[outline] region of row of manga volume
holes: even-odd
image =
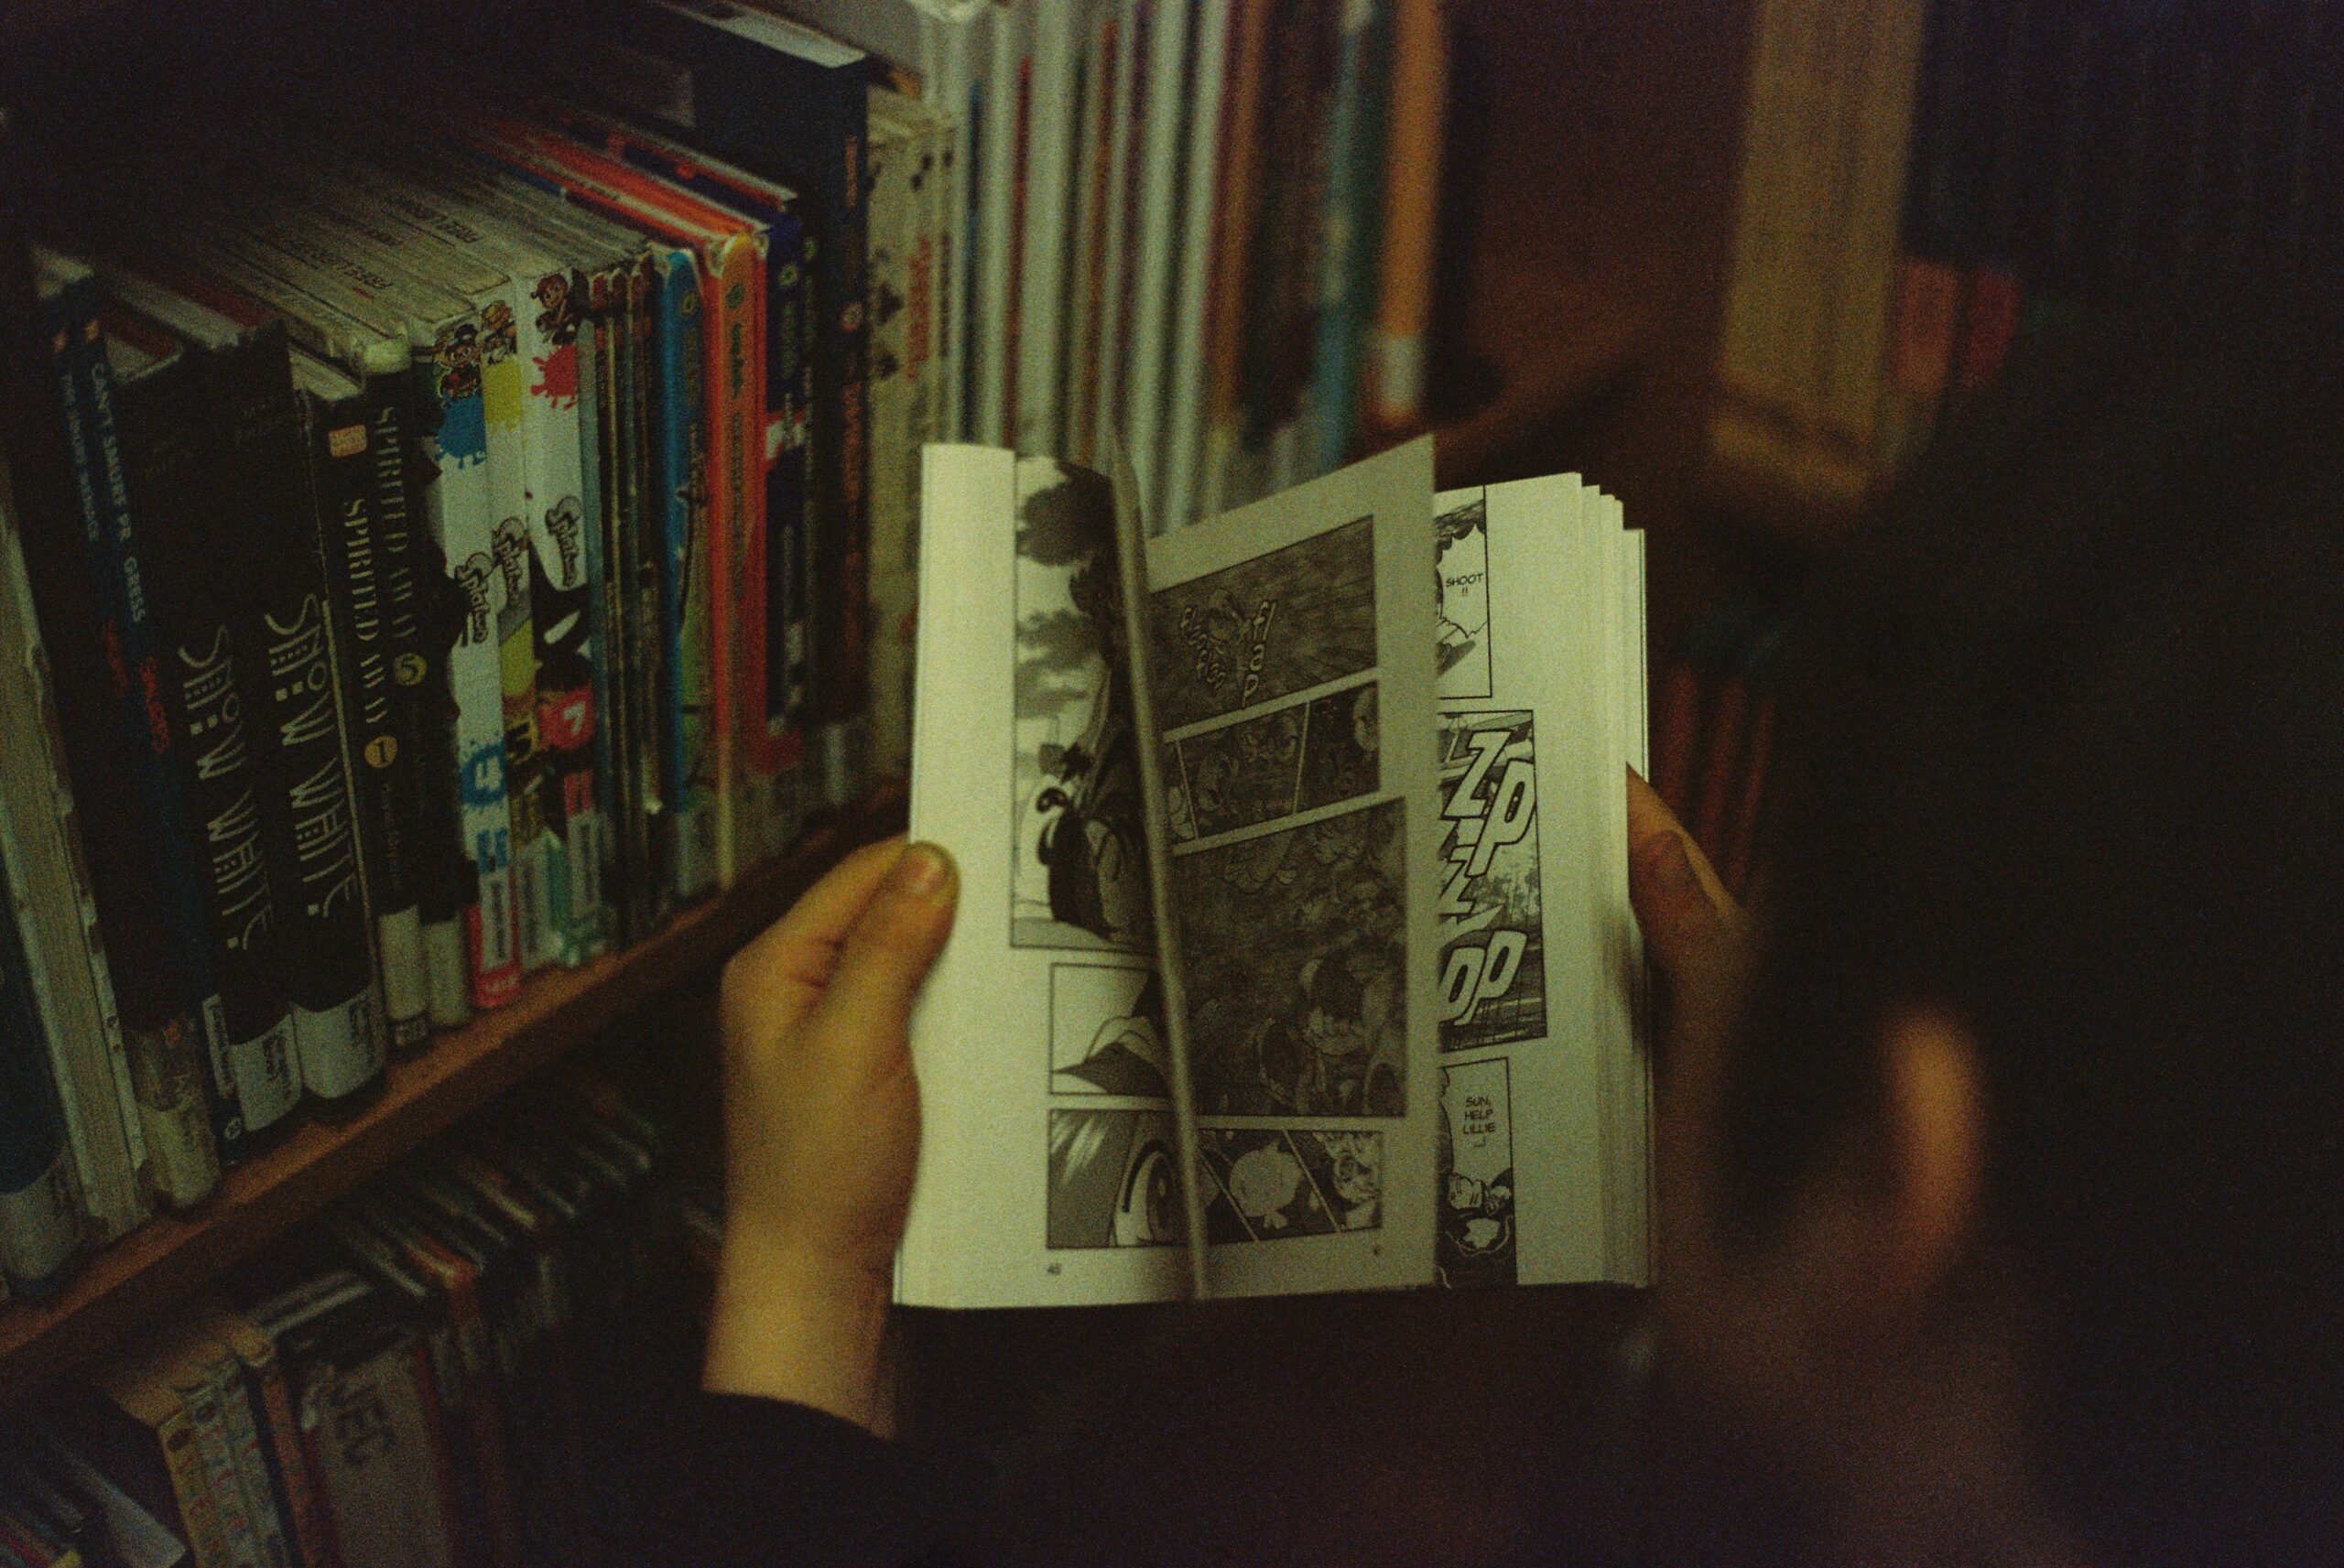
[[[1439,0],[765,0],[887,62],[899,84],[964,124],[973,154],[947,173],[956,212],[950,426],[959,438],[1104,469],[1117,442],[1126,445],[1151,517],[1164,527],[1214,514],[1341,466],[1373,429],[1422,421],[1441,187],[1448,33]]]
[[[358,104],[290,130],[206,125],[178,150],[95,138],[38,168],[9,235],[2,432],[11,486],[0,538],[0,826],[26,1006],[7,1013],[5,1053],[42,1092],[11,1098],[0,1214],[19,1292],[52,1286],[84,1239],[120,1235],[161,1204],[186,1208],[298,1118],[362,1109],[395,1056],[515,998],[531,970],[581,964],[657,932],[678,906],[725,888],[906,762],[908,668],[882,673],[899,700],[872,707],[871,600],[909,624],[872,556],[908,565],[918,445],[943,436],[950,121],[870,79],[864,57],[792,29],[743,44],[765,73],[740,84],[722,157],[580,92],[575,101],[455,87],[392,115]]]
[[[1720,454],[1850,500],[1911,460],[1949,416],[2035,346],[2209,284],[2316,290],[2344,269],[2344,118],[2336,111],[2344,39],[2327,0],[2269,0],[2251,5],[2030,5],[2024,0],[1904,0],[1853,15],[1826,0],[1772,0],[1755,8],[1739,220],[1718,368],[1725,400],[1712,432]]]
[[[623,1562],[646,1469],[634,1423],[689,1380],[691,1281],[667,1124],[599,1075],[568,1075],[527,1088],[409,1157],[200,1298],[179,1304],[46,1393],[0,1461],[0,1545],[27,1563],[185,1562],[194,1568],[505,1568],[524,1563]]]

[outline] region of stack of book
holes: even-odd
[[[1720,367],[1724,400],[1712,429],[1719,455],[1790,478],[1810,492],[1852,496],[1906,458],[1966,392],[1991,384],[2027,341],[2091,317],[2111,302],[2165,293],[2209,276],[2298,283],[2334,276],[2344,228],[2334,95],[2344,76],[2344,38],[2321,0],[2263,0],[2242,5],[2028,5],[2022,0],[1907,0],[1853,10],[1810,0],[1768,0],[1758,22],[1737,243]]]
[[[598,1077],[535,1088],[411,1156],[211,1293],[180,1305],[53,1391],[0,1462],[0,1547],[23,1563],[173,1563],[201,1568],[479,1564],[618,1561],[643,1465],[633,1424],[689,1361],[689,1334],[661,1336],[662,1325],[689,1320],[676,1303],[689,1272],[665,1128]],[[674,1341],[675,1357],[646,1349]]]
[[[201,1198],[308,1108],[344,1116],[367,1103],[392,1056],[514,999],[530,970],[579,964],[639,939],[790,845],[808,818],[904,768],[907,700],[872,702],[870,534],[906,558],[917,446],[942,434],[942,293],[928,272],[947,221],[923,169],[950,159],[950,122],[871,81],[863,56],[781,22],[754,38],[678,19],[689,46],[745,71],[739,165],[582,102],[490,102],[461,89],[397,122],[354,112],[305,135],[255,137],[221,168],[222,132],[183,163],[153,146],[48,163],[53,187],[11,219],[0,286],[8,493],[0,527],[0,850],[9,893],[0,944],[0,1044],[9,1078],[0,1258],[19,1293],[53,1288],[81,1246]],[[870,364],[867,343],[910,345]]]
[[[613,952],[788,847],[809,817],[908,769],[920,446],[977,436],[1101,460],[1127,446],[1163,526],[1330,467],[1360,442],[1365,400],[1399,420],[1417,405],[1439,152],[1441,15],[1425,0],[1280,7],[1257,0],[788,2],[790,16],[678,2],[600,5],[575,25],[515,33],[505,61],[450,58],[378,93],[329,72],[255,116],[201,116],[163,139],[125,103],[27,150],[0,286],[0,439],[11,479],[0,539],[0,1070],[12,1074],[0,1183],[0,1265],[20,1294],[54,1289],[82,1246],[194,1203],[300,1117],[363,1108],[395,1055],[515,999],[527,973]]]

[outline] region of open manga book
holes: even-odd
[[[1612,501],[1567,477],[1434,496],[1429,441],[1418,441],[1221,517],[1150,537],[1128,481],[988,448],[929,446],[924,462],[910,832],[951,849],[963,874],[960,920],[913,1021],[925,1136],[896,1292],[906,1304],[964,1307],[1095,1303],[1383,1287],[1645,1279],[1647,1072],[1637,1044],[1638,958],[1627,898],[1624,765],[1644,763],[1643,550]]]

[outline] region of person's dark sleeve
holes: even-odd
[[[665,1414],[667,1459],[649,1521],[658,1562],[700,1568],[970,1568],[985,1561],[971,1545],[989,1492],[981,1468],[969,1456],[883,1441],[849,1421],[804,1406],[769,1399],[696,1392]]]

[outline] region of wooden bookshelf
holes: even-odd
[[[393,1065],[382,1098],[345,1124],[309,1121],[277,1148],[227,1173],[219,1191],[189,1216],[160,1216],[87,1260],[69,1291],[54,1303],[0,1307],[0,1404],[13,1401],[219,1275],[429,1138],[677,984],[706,974],[787,909],[798,894],[849,849],[903,828],[906,797],[890,787],[823,824],[786,857],[752,873],[729,892],[684,911],[658,935],[576,970],[540,974],[512,1005],[438,1039],[424,1054]]]

